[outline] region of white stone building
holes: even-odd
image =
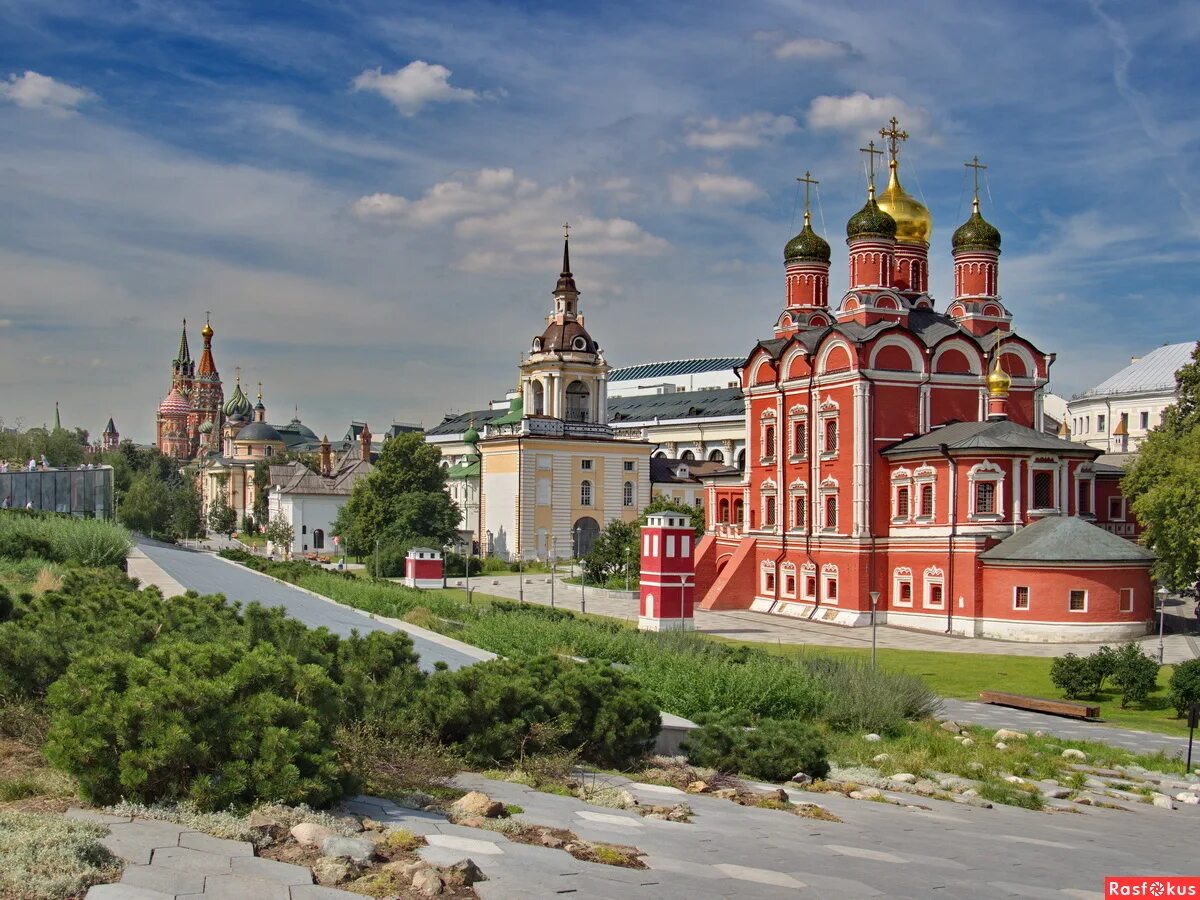
[[[1196,346],[1195,342],[1162,345],[1142,357],[1133,357],[1129,365],[1094,387],[1071,399],[1068,406],[1068,423],[1072,439],[1111,453],[1135,452],[1150,430],[1160,424],[1164,410],[1176,402],[1175,373],[1190,361]]]

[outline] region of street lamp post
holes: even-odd
[[[575,547],[575,556],[580,561],[581,579],[581,613],[586,614],[586,569],[582,562],[580,541],[582,529],[578,527],[574,529]]]
[[[524,583],[523,572],[523,560],[524,552],[522,548],[517,554],[518,568],[519,594],[519,602],[523,603],[523,587]]]
[[[1159,618],[1160,622],[1158,652],[1158,659],[1159,665],[1162,665],[1164,660],[1164,630],[1165,604],[1168,593],[1166,587],[1160,587],[1157,592],[1159,601]]]
[[[876,666],[876,642],[877,606],[880,595],[880,591],[870,591],[869,594],[871,605],[871,633],[872,637],[871,656],[871,664],[873,670]]]
[[[472,549],[473,539],[467,543],[461,543],[460,545],[465,551],[463,555],[464,563],[465,586],[468,594],[468,599],[470,596],[470,575],[469,571],[471,558],[470,551]]]
[[[689,575],[679,574],[680,584],[680,609],[679,613],[680,629],[681,634],[685,631],[685,602],[686,598],[685,591]]]
[[[557,545],[557,537],[552,535],[551,542],[551,560],[552,564],[551,581],[551,591],[550,604],[551,608],[555,608],[555,583],[556,575]]]

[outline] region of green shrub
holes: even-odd
[[[1125,708],[1129,703],[1141,703],[1156,689],[1159,665],[1155,660],[1143,653],[1139,644],[1131,641],[1117,649],[1112,678],[1114,686],[1121,691],[1121,707]]]
[[[1192,659],[1180,663],[1176,665],[1170,680],[1170,696],[1171,702],[1179,716],[1185,716],[1189,706],[1194,703],[1200,703],[1200,659]]]
[[[907,721],[934,714],[940,706],[940,700],[923,680],[913,675],[871,668],[866,661],[840,657],[805,654],[800,657],[801,663],[824,689],[823,719],[838,730],[895,734]]]
[[[797,722],[768,719],[761,720],[753,727],[745,727],[737,717],[726,717],[705,723],[684,738],[681,747],[691,764],[715,769],[719,772],[744,775],[768,781],[785,781],[802,772],[815,779],[825,777],[829,771],[825,747],[817,731],[809,725]]]
[[[338,687],[319,666],[302,664],[266,643],[249,650],[236,640],[204,643],[170,640],[157,643],[143,658],[121,651],[100,651],[80,657],[51,688],[46,699],[53,719],[45,750],[48,760],[79,778],[82,796],[101,805],[124,799],[142,802],[189,799],[205,811],[267,800],[324,805],[342,795],[344,775],[330,746],[331,724],[338,719]]]
[[[1094,696],[1099,686],[1098,669],[1090,661],[1089,657],[1082,657],[1070,652],[1054,659],[1051,665],[1050,676],[1052,683],[1069,699],[1077,699]]]
[[[101,843],[108,829],[95,824],[65,819],[61,815],[7,811],[0,811],[0,896],[17,900],[61,900],[65,897],[82,897],[91,885],[110,880],[117,874],[121,864]]]
[[[47,515],[32,515],[11,511],[0,515],[0,556],[13,559],[36,557],[53,562],[66,562],[88,567],[116,566],[122,563],[132,545],[128,532],[119,525],[99,520]]]
[[[583,758],[600,765],[622,768],[649,751],[661,724],[657,708],[644,691],[620,673],[603,663],[576,663],[546,656],[529,660],[495,660],[453,672],[439,672],[430,677],[413,714],[425,731],[463,756],[468,762],[482,766],[506,764],[536,753],[579,748]]]

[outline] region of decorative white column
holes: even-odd
[[[853,491],[854,513],[852,534],[856,536],[865,536],[868,532],[867,488],[868,470],[867,462],[869,438],[867,424],[867,411],[869,400],[869,386],[865,380],[860,380],[854,384],[853,409]]]

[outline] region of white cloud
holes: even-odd
[[[876,131],[894,115],[899,119],[901,129],[928,131],[931,117],[926,109],[913,106],[894,96],[883,96],[875,97],[861,91],[845,96],[818,96],[811,102],[808,114],[808,125],[816,129],[854,131]]]
[[[352,213],[364,221],[386,219],[400,223],[414,225],[431,225],[467,216],[501,209],[516,197],[528,195],[536,190],[536,184],[526,180],[518,180],[512,168],[487,168],[468,174],[458,179],[437,183],[416,200],[386,193],[378,193],[361,198],[352,205]]]
[[[772,52],[777,59],[827,60],[844,59],[856,54],[849,43],[831,41],[819,38],[807,37],[800,37],[786,40],[776,46]]]
[[[770,138],[791,133],[797,131],[797,124],[794,118],[784,115],[776,115],[766,112],[755,112],[733,120],[722,120],[713,116],[694,123],[693,129],[685,136],[685,143],[689,146],[718,151],[758,147]]]
[[[404,116],[413,116],[427,104],[436,103],[474,101],[480,96],[473,90],[455,87],[449,84],[452,71],[442,65],[416,60],[391,74],[385,74],[380,67],[363,71],[352,82],[356,91],[375,91],[391,102]]]
[[[435,184],[417,199],[383,193],[363,197],[353,204],[352,211],[360,220],[422,228],[451,222],[454,236],[472,248],[453,264],[460,270],[479,273],[542,271],[562,239],[562,221],[571,220],[573,253],[581,257],[657,254],[668,246],[666,241],[645,231],[634,221],[620,217],[603,218],[580,210],[587,207],[582,184],[575,179],[544,187],[529,179],[519,177],[512,168],[486,168]],[[623,184],[623,179],[607,179],[600,189]]]
[[[668,191],[673,202],[683,205],[690,203],[695,194],[704,199],[737,203],[746,202],[761,196],[762,192],[753,182],[739,176],[707,172],[690,174],[671,174],[668,179]]]
[[[26,71],[22,75],[10,74],[6,82],[0,82],[0,96],[22,107],[32,109],[44,109],[59,115],[71,114],[80,104],[93,98],[94,94],[86,89],[70,85],[33,71]]]

